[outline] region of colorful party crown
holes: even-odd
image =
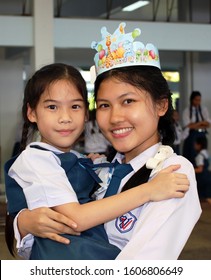
[[[121,23],[114,33],[110,34],[104,26],[101,30],[102,38],[103,39],[99,42],[92,41],[91,48],[96,50],[97,52],[94,57],[95,66],[96,74],[98,75],[113,68],[123,67],[128,66],[138,66],[142,65],[153,66],[160,68],[160,64],[158,50],[153,44],[149,43],[145,46],[141,41],[134,42],[134,39],[140,35],[141,31],[138,27],[131,32],[126,34],[124,30],[126,23]]]

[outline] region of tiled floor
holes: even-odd
[[[198,222],[193,231],[186,245],[181,254],[179,259],[184,260],[211,260],[211,205],[206,202],[201,202],[202,207],[203,211],[199,221]],[[1,210],[0,215],[0,259],[3,260],[14,260],[14,259],[10,254],[7,249],[5,242],[4,235],[4,226],[3,224],[4,220],[4,216]]]

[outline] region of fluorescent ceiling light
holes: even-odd
[[[150,1],[138,1],[134,3],[123,8],[122,11],[125,11],[130,12],[142,7],[150,3],[148,2]]]

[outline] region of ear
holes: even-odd
[[[28,103],[27,106],[27,116],[30,122],[32,123],[36,123],[37,121],[35,110],[30,107]]]
[[[157,103],[158,115],[159,116],[164,116],[167,110],[168,110],[169,102],[168,104],[168,99],[164,98],[166,99],[162,99],[158,105]]]

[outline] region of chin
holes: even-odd
[[[116,150],[120,153],[127,153],[129,151],[128,147],[120,147],[119,145],[115,145],[113,146],[115,149]]]

